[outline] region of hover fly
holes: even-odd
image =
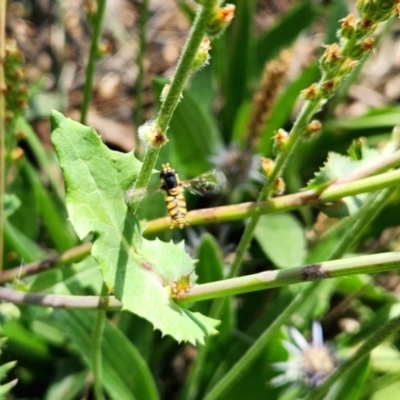
[[[178,174],[175,169],[172,169],[168,163],[162,165],[162,169],[160,173],[161,186],[155,191],[163,191],[165,194],[165,200],[167,211],[171,219],[171,224],[170,229],[176,227],[183,229],[187,223],[186,217],[187,211],[186,201],[184,195],[184,190],[186,189],[193,194],[202,196],[219,192],[225,186],[226,182],[225,176],[221,171],[211,170],[192,179],[184,181],[180,181]],[[134,189],[128,193],[128,197],[135,196],[142,196],[149,190],[145,189]]]

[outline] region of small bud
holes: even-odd
[[[284,194],[286,187],[285,183],[283,179],[284,178],[278,177],[274,182],[274,194],[276,195],[280,195]]]
[[[266,177],[269,177],[274,168],[275,164],[273,160],[269,158],[266,158],[262,157],[261,160],[261,167]]]
[[[92,16],[96,14],[97,10],[97,5],[96,1],[92,0],[88,0],[85,2],[85,6],[86,12],[88,15],[92,15]]]
[[[15,162],[18,161],[23,158],[24,154],[24,150],[20,147],[16,147],[11,153],[10,157],[11,161]]]
[[[193,70],[197,70],[202,67],[207,65],[209,61],[210,58],[209,53],[210,48],[211,50],[210,42],[211,44],[209,37],[204,37],[198,49],[194,59],[192,65]]]
[[[280,128],[275,134],[274,139],[274,149],[275,153],[279,153],[283,151],[284,150],[286,146],[288,141],[289,135],[284,129]]]
[[[339,33],[340,36],[345,38],[350,39],[353,37],[355,30],[355,18],[353,14],[349,14],[344,18],[338,21],[342,23],[340,28]]]
[[[320,97],[320,91],[318,85],[315,83],[314,83],[307,88],[301,91],[301,95],[304,99],[309,100],[313,100],[319,97]]]
[[[377,27],[377,23],[369,19],[364,17],[356,24],[356,38],[361,38],[373,33]]]
[[[347,58],[342,65],[339,72],[341,76],[345,76],[351,73],[356,66],[358,65],[358,61]]]
[[[326,48],[326,49],[323,55],[322,55],[320,64],[322,68],[326,71],[328,71],[334,68],[338,65],[339,60],[342,58],[339,46],[337,43],[332,43],[334,44],[322,46]]]
[[[351,145],[348,150],[348,153],[351,159],[356,161],[361,160],[362,160],[363,156],[363,149],[366,145],[367,142],[365,138],[361,137],[362,138],[354,139]]]
[[[26,135],[24,131],[20,129],[17,129],[13,131],[13,136],[18,140],[22,140],[26,138]]]
[[[192,280],[193,279],[191,276],[194,271],[194,269],[187,274],[182,276],[177,280],[170,282],[170,291],[171,297],[176,298],[180,298],[183,294],[187,292],[193,287]]]
[[[112,42],[106,41],[99,45],[98,50],[97,52],[99,56],[104,56],[110,54],[113,48],[113,47],[111,43]]]
[[[154,121],[147,121],[144,125],[140,126],[138,130],[138,135],[141,140],[151,147],[156,148],[160,147],[165,144],[168,140],[164,132],[160,131],[156,126]]]
[[[382,22],[388,19],[396,13],[398,8],[398,2],[391,0],[378,0],[380,1],[372,0],[357,0],[357,9],[360,15],[369,19],[375,22]]]
[[[331,97],[338,86],[340,82],[340,79],[338,78],[331,78],[333,79],[329,79],[321,83],[321,91],[322,95],[325,99]]]
[[[361,41],[360,45],[361,49],[365,52],[372,50],[375,42],[374,38],[370,37],[368,37]]]
[[[313,136],[321,130],[322,126],[321,122],[317,120],[312,120],[307,126],[307,130],[310,136]]]
[[[216,10],[213,15],[208,22],[207,27],[207,31],[210,36],[213,37],[219,36],[227,27],[230,23],[234,17],[235,13],[235,5],[231,4],[227,4],[223,7],[221,7]]]

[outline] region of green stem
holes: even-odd
[[[370,352],[384,341],[391,335],[400,330],[400,316],[397,316],[388,322],[374,333],[356,352],[353,356],[340,365],[319,387],[309,393],[303,400],[318,400],[323,399],[326,393],[333,384],[339,379],[343,377],[353,368],[366,357],[370,354]]]
[[[360,209],[356,216],[350,218],[348,222],[346,231],[344,235],[348,240],[342,240],[332,254],[330,258],[333,259],[338,258],[342,255],[347,253],[355,248],[359,238],[363,236],[365,232],[369,230],[372,223],[382,210],[393,193],[396,189],[396,187],[388,188],[370,195],[368,199]]]
[[[106,309],[98,309],[96,316],[93,339],[92,357],[94,381],[94,392],[96,400],[104,400],[103,388],[102,359],[102,345],[103,335],[106,317]],[[107,288],[104,283],[100,294],[104,297],[107,293]]]
[[[281,326],[285,324],[293,314],[314,291],[316,287],[316,283],[313,283],[300,292],[286,308],[272,323],[232,368],[206,396],[205,399],[208,400],[220,399],[225,398],[223,395],[230,386],[239,380],[242,375],[253,365],[254,360],[258,358],[265,351],[265,347],[274,336]]]
[[[400,269],[400,252],[390,252],[311,264],[306,266],[276,271],[277,270],[267,271],[256,274],[219,281],[195,286],[175,300],[178,304],[213,299],[261,290],[270,289],[294,284],[353,275],[378,273],[391,270]],[[111,296],[70,296],[28,293],[9,289],[0,286],[0,299],[19,304],[27,304],[57,308],[86,309],[96,309],[119,310],[122,306],[120,302]]]
[[[265,214],[294,210],[304,206],[323,204],[327,202],[334,202],[348,196],[352,196],[397,185],[400,183],[400,170],[395,170],[376,176],[362,179],[358,181],[344,183],[340,185],[336,183],[329,187],[321,194],[313,190],[302,191],[294,194],[278,197],[262,202],[251,202],[192,211],[187,214],[187,220],[190,226],[202,224],[239,220],[252,217],[258,217]],[[170,221],[169,217],[165,217],[149,221],[145,226],[145,235],[152,235],[169,229]],[[242,247],[236,251],[242,251]]]
[[[261,290],[279,287],[299,283],[331,278],[361,274],[377,273],[383,271],[400,268],[400,252],[385,253],[342,259],[311,264],[306,266],[280,270],[265,271],[260,273],[239,277],[197,285],[181,295],[177,300],[178,304],[190,302],[194,302],[241,294]]]
[[[58,267],[71,264],[72,263],[80,261],[90,254],[92,244],[88,242],[70,249],[59,255],[50,257],[41,261],[36,261],[23,266],[10,269],[0,272],[0,283],[10,282],[18,278],[18,279],[44,271],[45,271],[51,268]]]
[[[5,35],[6,23],[5,19],[6,11],[6,0],[0,0],[0,273],[3,269],[4,251],[4,240],[3,229],[5,216],[4,215],[5,177],[6,179],[5,167],[5,159],[6,155],[5,142],[5,75],[4,67],[5,61]]]
[[[193,60],[204,36],[207,22],[211,16],[211,12],[219,2],[216,0],[205,0],[199,10],[184,48],[171,84],[167,95],[161,106],[161,108],[157,116],[155,123],[156,128],[165,134],[186,83],[192,71]],[[154,168],[159,152],[160,148],[148,147],[144,158],[142,167],[135,185],[135,189],[146,187]],[[132,205],[132,209],[135,213],[140,203],[140,199]]]
[[[86,71],[86,75],[84,89],[84,95],[81,110],[81,116],[80,121],[83,125],[86,123],[87,115],[89,108],[92,91],[95,69],[98,58],[99,43],[100,39],[103,21],[106,5],[106,0],[97,0],[97,8],[96,15],[94,19],[92,37],[90,50],[88,63]]]
[[[137,62],[139,70],[137,79],[136,84],[136,105],[134,114],[134,118],[136,129],[143,124],[143,101],[144,79],[144,60],[146,49],[146,25],[148,17],[149,0],[143,0],[142,2],[140,15],[139,26],[139,47],[138,58]]]
[[[268,178],[267,182],[262,189],[258,198],[258,201],[268,200],[273,194],[275,180],[281,175],[286,163],[298,144],[300,138],[307,128],[307,123],[311,117],[317,110],[319,106],[319,101],[306,101],[303,105],[302,109],[290,132],[287,144],[284,150],[280,153],[275,162],[273,170]],[[249,245],[260,216],[257,215],[252,217],[249,223],[247,224],[236,251],[234,260],[232,263],[229,277],[236,277],[240,272],[241,265],[246,251]]]

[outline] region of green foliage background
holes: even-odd
[[[46,258],[54,252],[60,253],[89,240],[93,242],[92,255],[7,284],[11,288],[34,293],[66,295],[101,295],[103,281],[124,304],[124,311],[108,311],[101,343],[103,386],[109,399],[261,399],[295,399],[303,397],[308,391],[300,379],[291,386],[273,387],[269,381],[279,374],[272,364],[290,358],[282,340],[291,340],[285,325],[294,326],[309,339],[313,320],[321,320],[328,340],[333,341],[339,360],[344,360],[373,333],[399,312],[398,297],[368,274],[322,281],[280,325],[275,325],[293,299],[300,297],[305,285],[297,285],[182,306],[171,299],[169,289],[184,276],[190,276],[190,284],[221,281],[226,277],[230,256],[236,247],[246,221],[201,226],[161,233],[156,241],[142,237],[141,221],[165,215],[165,205],[160,197],[150,196],[142,202],[138,218],[130,213],[124,199],[125,191],[135,182],[141,166],[140,154],[110,151],[93,130],[52,112],[53,140],[59,161],[38,140],[26,115],[15,120],[15,128],[23,131],[34,162],[25,157],[9,167],[4,232],[6,269]],[[213,157],[221,158],[231,145],[243,150],[246,139],[243,135],[251,110],[252,97],[258,86],[265,63],[319,23],[325,27],[324,43],[333,43],[340,20],[348,13],[348,2],[340,0],[319,7],[311,0],[297,2],[272,25],[255,35],[252,25],[258,11],[256,1],[236,0],[236,17],[225,33],[213,41],[210,64],[192,76],[168,128],[169,143],[162,149],[157,165],[168,162],[178,171],[182,179],[191,178],[213,167]],[[9,398],[47,399],[77,399],[91,390],[93,363],[93,335],[96,311],[53,309],[2,302],[0,306],[0,335],[9,338],[2,347],[1,364],[15,359],[19,363],[6,376],[19,379]],[[320,171],[310,185],[317,187],[374,160],[373,151],[366,145],[363,161],[333,155],[321,171],[330,151],[345,154],[355,138],[366,137],[372,148],[393,143],[392,128],[400,123],[399,107],[393,103],[351,119],[336,119],[333,106],[345,101],[350,83],[357,81],[360,70],[356,70],[318,116],[324,126],[316,139],[301,143],[284,174],[288,193],[295,193]],[[294,212],[261,216],[243,266],[243,274],[282,269],[328,260],[342,242],[362,204],[373,200],[369,194],[351,198],[334,216],[346,217],[311,242],[307,233],[317,220],[318,211],[306,206]],[[377,348],[331,389],[328,399],[364,399],[395,398],[399,384],[400,358],[398,339],[394,338]],[[319,67],[315,64],[302,71],[294,81],[287,84],[275,104],[253,154],[273,157],[272,138],[278,128],[291,129],[293,109],[301,91],[319,78]],[[362,237],[345,254],[357,255],[372,252],[368,247],[375,243],[385,229],[398,227],[399,190],[395,186],[381,213],[364,228]],[[188,209],[193,210],[212,205],[236,204],[253,199],[261,184],[246,175],[245,184],[211,200],[188,197]],[[357,324],[356,333],[341,329],[339,324],[345,317]],[[159,98],[164,82],[156,76],[153,81],[154,98]],[[64,174],[66,198],[56,168],[59,164]],[[244,354],[258,348],[256,358],[247,362]],[[193,16],[185,2],[178,2],[190,20]],[[215,98],[222,105],[216,113]],[[395,236],[388,249],[398,244]],[[233,369],[241,359],[240,370]]]

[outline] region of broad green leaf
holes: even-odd
[[[255,229],[255,237],[267,257],[279,268],[286,268],[298,266],[302,264],[306,253],[306,241],[304,229],[296,218],[292,215],[288,213],[264,215],[262,215]]]
[[[112,399],[143,399],[150,400],[159,398],[154,380],[146,363],[136,349],[121,332],[110,323],[106,322],[104,330],[102,344],[103,383],[106,390]],[[57,320],[61,323],[81,358],[88,367],[92,369],[92,358],[93,332],[95,320],[95,312],[57,310],[54,314]]]
[[[148,320],[165,335],[170,335],[179,341],[204,342],[204,336],[215,333],[215,321],[201,315],[179,307],[172,299],[171,294],[178,296],[181,291],[186,289],[194,280],[194,263],[186,253],[183,244],[178,245],[142,239],[138,220],[127,207],[125,200],[125,192],[134,182],[139,172],[141,164],[132,153],[125,154],[107,149],[94,130],[64,117],[59,112],[53,112],[52,117],[53,132],[52,137],[64,176],[66,186],[67,206],[70,218],[81,240],[90,233],[94,235],[92,254],[98,263],[108,288],[114,290],[116,297],[122,301],[124,308]]]

